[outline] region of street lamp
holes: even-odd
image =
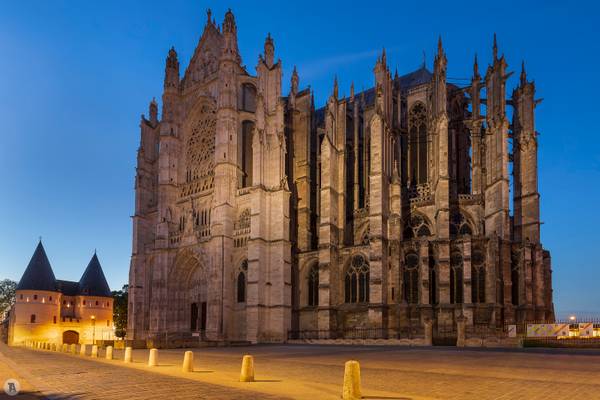
[[[574,315],[572,315],[569,317],[570,321],[575,321],[576,320],[576,316]]]
[[[95,346],[95,317],[93,314],[91,317],[91,320],[93,328],[93,343]]]

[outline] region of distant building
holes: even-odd
[[[60,344],[83,343],[90,344],[94,341],[114,339],[113,308],[113,298],[96,253],[92,257],[79,282],[75,282],[56,279],[42,243],[40,241],[16,289],[16,301],[10,313],[8,344],[20,344],[27,340],[45,341]]]
[[[302,331],[324,338],[352,335],[357,330],[398,337],[420,330],[431,320],[434,338],[456,335],[458,321],[465,321],[470,333],[479,328],[501,329],[506,323],[553,319],[551,256],[541,243],[538,180],[538,135],[534,125],[535,87],[523,68],[511,96],[507,96],[508,65],[494,38],[493,57],[481,76],[476,58],[471,79],[460,86],[446,81],[447,58],[440,38],[432,72],[424,65],[403,75],[391,74],[384,50],[374,63],[373,87],[341,97],[336,78],[327,104],[316,106],[310,87],[300,85],[299,71],[293,70],[288,93],[284,94],[281,61],[276,57],[273,38],[268,34],[254,71],[246,67],[238,50],[238,34],[234,15],[229,10],[220,26],[208,15],[203,34],[183,75],[175,48],[169,50],[165,64],[162,116],[155,100],[150,103],[148,118],[142,116],[135,185],[136,193],[129,286],[128,338],[196,343],[198,339],[216,341],[280,342]]]

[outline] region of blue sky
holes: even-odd
[[[448,77],[469,79],[475,52],[483,70],[490,60],[492,35],[497,32],[500,51],[506,55],[510,70],[518,72],[509,80],[508,93],[514,88],[522,58],[526,61],[528,75],[537,82],[538,98],[545,98],[536,115],[539,141],[542,242],[552,252],[555,302],[558,313],[588,314],[600,311],[600,264],[598,255],[600,186],[599,101],[598,65],[600,61],[599,6],[590,1],[567,7],[562,1],[534,2],[364,2],[346,2],[130,1],[85,2],[57,1],[5,2],[0,13],[0,119],[1,123],[0,168],[0,278],[19,279],[41,235],[56,275],[62,279],[78,280],[96,248],[111,287],[115,289],[127,282],[131,244],[131,222],[135,160],[139,139],[139,120],[153,96],[160,100],[166,51],[174,44],[184,70],[201,34],[209,6],[220,24],[228,6],[235,12],[243,61],[253,72],[267,32],[271,33],[284,67],[285,93],[293,66],[297,64],[301,87],[311,84],[319,106],[330,93],[335,73],[339,78],[340,94],[348,93],[352,79],[357,90],[372,85],[374,61],[382,47],[386,46],[390,67],[404,74],[420,66],[424,53],[430,69],[438,37],[441,33],[448,58]]]

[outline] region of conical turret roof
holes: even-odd
[[[45,250],[40,240],[26,269],[17,286],[16,290],[34,290],[57,291],[56,283],[56,279],[45,251]]]
[[[111,292],[96,253],[95,252],[79,282],[79,292],[81,295],[111,297]]]

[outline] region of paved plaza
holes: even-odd
[[[600,351],[522,350],[470,350],[451,348],[422,348],[363,346],[326,346],[282,345],[194,349],[195,372],[185,374],[180,371],[184,350],[159,350],[159,367],[146,367],[148,350],[133,350],[134,364],[125,364],[121,361],[122,351],[115,351],[115,360],[93,359],[86,357],[29,349],[0,347],[0,378],[5,379],[16,376],[31,395],[24,398],[133,399],[340,399],[344,361],[357,359],[361,366],[363,397],[371,399],[527,399],[572,398],[600,399]],[[245,354],[254,355],[257,383],[238,383],[241,357]]]

